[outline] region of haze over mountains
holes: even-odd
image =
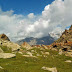
[[[53,38],[49,35],[41,38],[37,38],[31,37],[27,38],[17,41],[18,44],[23,44],[21,43],[26,42],[31,45],[42,45],[40,44],[48,45],[54,42],[55,39]]]

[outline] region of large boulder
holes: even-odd
[[[11,41],[10,40],[5,34],[0,34],[0,39]]]
[[[72,52],[66,52],[65,55],[66,56],[72,57]]]
[[[20,49],[20,45],[17,44],[6,40],[2,40],[1,38],[0,43],[0,45],[3,46],[7,46],[9,49],[10,47],[12,51],[18,51]]]
[[[57,72],[57,71],[56,67],[51,68],[43,66],[42,68],[43,70],[47,70],[53,72]]]
[[[11,53],[10,53],[0,53],[0,58],[5,58],[3,59],[10,58],[16,57],[16,55]]]
[[[67,60],[64,62],[71,63],[72,61],[71,60]]]
[[[33,48],[26,42],[24,42],[21,46],[24,48],[25,48],[28,50]]]

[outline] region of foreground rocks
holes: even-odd
[[[65,55],[66,56],[72,57],[72,52],[66,52]]]
[[[0,69],[4,69],[4,68],[0,66]]]
[[[43,66],[42,68],[43,70],[47,70],[53,72],[57,72],[57,71],[56,67],[51,68]]]
[[[19,50],[21,46],[17,44],[10,41],[0,39],[0,46],[5,46],[9,48],[11,48],[12,51],[18,51]]]
[[[64,62],[71,63],[72,61],[71,60],[67,60]]]
[[[5,58],[3,59],[10,58],[16,57],[16,55],[11,53],[10,53],[0,53],[0,58]]]
[[[26,42],[25,42],[20,46],[28,50],[33,48]]]

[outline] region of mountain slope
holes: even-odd
[[[57,43],[62,42],[72,41],[72,24],[70,28],[68,29],[70,30],[65,30],[62,34],[60,38],[54,42],[59,42]]]

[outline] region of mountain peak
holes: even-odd
[[[5,34],[0,34],[0,39],[11,41],[10,40]]]

